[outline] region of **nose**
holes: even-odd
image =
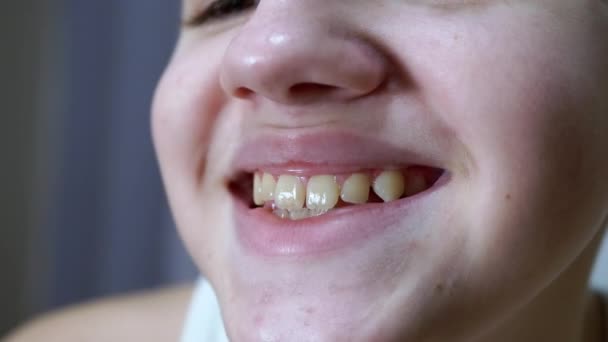
[[[296,103],[300,104],[323,100],[346,101],[370,94],[383,83],[387,75],[387,59],[371,44],[349,30],[348,24],[333,22],[313,10],[321,8],[325,14],[329,9],[326,3],[316,0],[306,1],[262,1],[251,18],[240,30],[228,46],[222,63],[220,75],[222,87],[228,95],[240,98],[263,97],[272,101],[285,104]],[[311,6],[313,2],[320,2],[315,6]]]

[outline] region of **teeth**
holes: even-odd
[[[253,200],[256,206],[264,206],[268,202],[272,202],[272,212],[279,217],[297,220],[322,215],[335,208],[341,198],[344,203],[355,204],[364,204],[369,202],[370,188],[385,202],[395,201],[403,196],[412,196],[425,190],[428,186],[425,173],[417,169],[407,170],[407,175],[403,174],[401,170],[387,170],[380,173],[372,180],[371,174],[362,172],[352,174],[340,185],[335,175],[319,175],[310,177],[307,181],[297,175],[282,175],[277,178],[269,173],[255,172],[253,176]]]
[[[263,205],[265,201],[264,200],[262,194],[263,189],[262,186],[262,178],[259,173],[256,172],[254,175],[253,186],[253,195],[254,203],[259,206]]]
[[[265,173],[264,172],[262,179],[260,200],[263,202],[268,201],[270,201],[274,199],[274,194],[276,186],[276,182],[274,178],[271,174]],[[255,180],[254,178],[254,182],[255,184]]]
[[[354,174],[347,178],[343,184],[341,191],[341,199],[345,202],[355,204],[362,204],[367,202],[369,197],[370,183],[370,178],[367,174],[363,174]]]
[[[322,215],[328,212],[328,210],[324,210],[316,209],[312,210],[310,209],[305,208],[301,209],[288,210],[282,209],[274,209],[273,214],[280,218],[284,219],[299,220],[303,219]]]
[[[309,179],[307,186],[306,206],[308,209],[319,210],[328,210],[334,208],[338,201],[340,192],[336,181],[335,176],[325,175],[321,175],[317,176],[314,176]]]
[[[281,175],[278,180],[274,192],[274,202],[277,208],[291,210],[303,208],[306,196],[305,195],[305,190],[304,186],[296,176],[286,175]]]
[[[405,181],[403,176],[401,172],[397,171],[384,171],[374,180],[373,187],[375,193],[382,199],[386,202],[392,201],[400,198],[404,194],[405,190]]]

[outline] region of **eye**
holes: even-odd
[[[189,20],[184,24],[187,26],[199,26],[212,21],[223,19],[227,17],[237,15],[245,11],[255,8],[258,4],[260,0],[217,0],[213,2],[199,14]]]

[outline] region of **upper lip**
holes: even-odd
[[[332,131],[326,130],[321,132],[271,134],[261,135],[246,141],[237,149],[232,164],[232,169],[235,174],[244,172],[251,173],[257,171],[284,170],[308,172],[312,174],[354,172],[358,169],[366,169],[420,165],[442,169],[446,169],[444,156],[446,152],[439,149],[444,144],[424,144],[421,140],[419,144],[404,146],[398,146],[387,141],[371,136],[345,131]]]

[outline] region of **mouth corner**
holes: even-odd
[[[246,171],[238,171],[234,176],[230,177],[228,181],[226,186],[230,194],[244,204],[250,209],[254,209],[256,206],[253,199],[253,190],[254,182],[253,177],[254,173]]]

